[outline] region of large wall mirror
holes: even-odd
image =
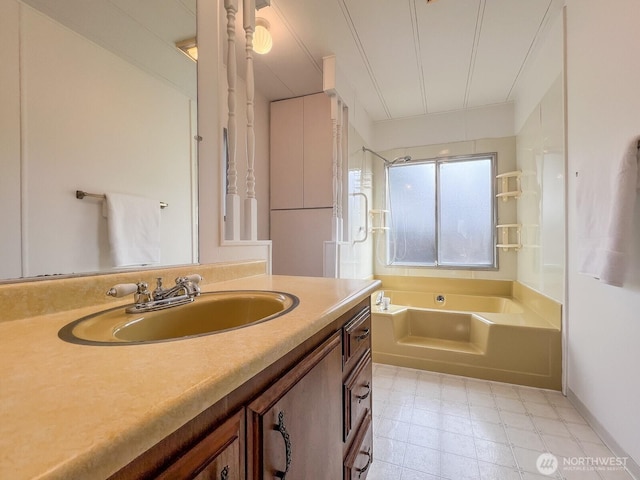
[[[0,36],[3,45],[0,55],[0,138],[2,146],[0,153],[0,280],[113,270],[102,199],[91,197],[76,199],[76,189],[95,194],[123,193],[152,198],[169,205],[161,210],[160,231],[161,243],[160,266],[197,262],[197,63],[177,48],[175,43],[196,37],[196,0],[0,0]]]

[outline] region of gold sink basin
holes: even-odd
[[[245,327],[273,319],[287,313],[297,306],[299,302],[298,298],[287,293],[268,291],[227,291],[225,292],[204,293],[188,304],[145,313],[126,313],[123,306],[99,312],[76,320],[68,324],[59,331],[59,337],[67,342],[96,345],[114,345],[150,343],[189,338],[223,332]]]

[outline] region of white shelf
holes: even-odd
[[[509,200],[509,198],[519,198],[522,193],[521,181],[522,171],[513,171],[500,174],[496,176],[496,179],[500,180],[500,192],[498,192],[496,196],[505,202]],[[515,181],[510,181],[512,179]]]
[[[387,216],[390,210],[380,209],[372,209],[368,211],[371,218],[371,232],[375,232],[386,231],[390,229],[387,225]]]
[[[521,233],[522,224],[501,224],[496,226],[501,243],[498,243],[496,246],[503,249],[503,251],[507,251],[511,249],[518,250],[522,248]]]

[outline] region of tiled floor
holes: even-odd
[[[374,364],[374,461],[367,480],[420,480],[449,479],[509,480],[560,479],[633,480],[625,470],[592,470],[580,465],[564,467],[564,457],[575,463],[614,456],[567,399],[558,392],[378,364]],[[558,469],[549,476],[542,475],[536,466],[538,456],[548,451],[557,457]]]

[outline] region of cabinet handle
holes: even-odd
[[[283,480],[286,480],[286,474],[288,473],[292,459],[291,442],[289,433],[287,431],[284,421],[284,412],[280,411],[278,415],[278,420],[277,429],[281,434],[284,440],[285,444],[286,466],[284,472],[276,471],[275,476]]]
[[[220,477],[220,480],[228,480],[229,476],[229,466],[227,465],[222,469]]]
[[[361,341],[366,339],[370,334],[370,330],[371,329],[367,328],[365,329],[364,329],[362,334],[358,335],[355,337],[357,341]]]
[[[358,403],[368,398],[371,393],[371,389],[370,382],[367,382],[364,386],[366,389],[367,387],[367,392],[363,395],[356,395],[357,400],[358,398]]]
[[[368,457],[366,465],[362,468],[355,468],[358,473],[358,478],[361,478],[362,474],[366,472],[371,464],[372,458],[370,451],[372,451],[371,450],[370,446],[367,451],[362,452],[360,453],[364,453]]]

